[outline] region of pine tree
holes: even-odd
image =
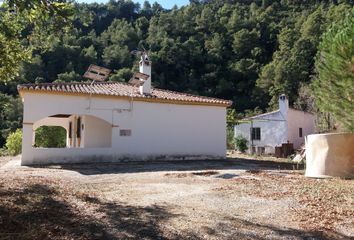
[[[317,76],[313,83],[313,90],[315,95],[316,103],[319,109],[324,112],[332,113],[335,118],[338,122],[342,123],[345,128],[350,131],[354,131],[354,7],[351,12],[339,23],[334,24],[324,35],[320,45],[315,64],[317,73]]]

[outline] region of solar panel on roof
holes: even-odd
[[[141,79],[132,78],[129,80],[129,84],[133,85],[134,86],[139,87],[143,85],[145,81],[139,80]]]
[[[138,73],[134,73],[133,77],[129,80],[129,84],[133,85],[134,86],[142,86],[146,80],[151,76],[148,75],[143,73],[137,72]]]
[[[146,74],[140,72],[136,72],[133,76],[133,77],[143,79],[144,81],[148,80],[148,79],[150,76]]]
[[[105,81],[108,77],[111,72],[111,70],[103,67],[97,66],[98,65],[91,64],[88,69],[83,76],[86,78],[96,81]]]

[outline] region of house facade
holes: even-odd
[[[191,159],[224,158],[226,154],[226,108],[231,105],[230,101],[181,93],[158,89],[151,87],[151,61],[141,58],[139,71],[150,76],[143,86],[134,86],[126,83],[110,82],[86,83],[52,83],[19,85],[18,90],[23,100],[24,106],[22,155],[22,165],[61,163],[96,162],[104,162],[165,159]],[[34,146],[36,129],[41,126],[61,126],[67,131],[66,148],[38,148]]]
[[[245,119],[239,124],[234,127],[234,131],[235,137],[242,136],[248,140],[248,147],[249,151],[255,150],[263,149],[259,152],[263,152],[267,154],[273,154],[275,151],[275,147],[285,143],[292,143],[295,149],[300,148],[305,141],[305,136],[315,133],[315,116],[310,113],[294,109],[289,107],[289,103],[287,98],[284,94],[279,97],[279,109],[275,111],[255,116]]]

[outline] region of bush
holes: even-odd
[[[228,126],[227,129],[227,149],[234,149],[234,127],[232,126]]]
[[[247,144],[248,142],[248,140],[242,136],[240,135],[235,138],[235,145],[237,150],[241,152],[245,152],[248,148]]]
[[[0,157],[7,156],[9,155],[9,153],[7,149],[5,148],[0,148]]]
[[[63,127],[57,126],[42,126],[38,128],[37,127],[35,134],[35,147],[48,148],[65,148],[66,146],[66,131]]]
[[[8,150],[9,154],[14,156],[19,154],[21,153],[22,145],[22,131],[21,129],[17,129],[16,131],[10,134],[9,135],[6,140],[6,147]]]

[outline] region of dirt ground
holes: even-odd
[[[52,166],[20,167],[18,158],[0,165],[0,239],[231,239],[354,239],[354,180],[336,179],[310,179],[304,177],[302,167],[273,159],[249,159],[233,156],[226,160],[212,161],[191,161],[140,163],[58,165]]]
[[[4,165],[8,163],[9,161],[13,159],[13,157],[9,156],[0,156],[0,168]]]

